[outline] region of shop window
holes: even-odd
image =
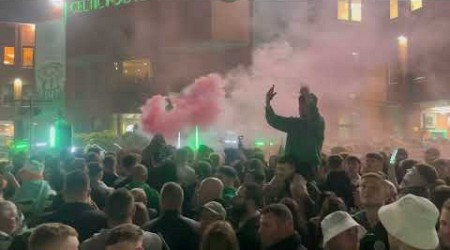
[[[33,67],[34,65],[34,48],[28,47],[24,47],[22,50],[22,66],[25,67]]]
[[[8,46],[3,48],[3,63],[4,65],[8,65],[10,66],[15,64],[15,48],[13,47],[8,47]]]
[[[212,39],[215,40],[231,42],[247,42],[250,40],[251,4],[251,0],[226,1],[228,0],[212,0],[212,22],[211,26],[212,32]]]
[[[125,78],[130,79],[137,81],[145,81],[150,79],[153,75],[152,67],[151,62],[149,59],[131,59],[133,60],[129,60],[123,61],[122,66],[122,73]]]
[[[390,19],[393,19],[398,18],[399,14],[399,3],[398,1],[400,0],[390,0]]]
[[[410,0],[410,5],[411,11],[414,11],[422,8],[423,6],[423,0]]]
[[[35,25],[33,24],[23,24],[25,25],[20,25],[20,34],[21,42],[22,46],[27,46],[34,47],[35,45]]]
[[[357,22],[361,22],[362,20],[362,0],[338,0],[337,9],[337,19],[340,20],[352,21]]]

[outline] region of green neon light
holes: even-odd
[[[150,0],[76,0],[68,4],[68,13],[71,14],[81,13],[95,11],[108,8],[117,7],[132,4],[137,2],[141,2],[148,1]]]
[[[199,148],[199,129],[197,125],[195,128],[195,147],[197,151]]]
[[[50,129],[50,134],[49,143],[51,148],[54,148],[56,143],[56,131],[54,126],[51,126]]]
[[[30,146],[25,142],[21,142],[17,143],[14,147],[14,149],[19,150],[26,149]]]
[[[255,146],[260,147],[261,147],[265,146],[265,142],[263,141],[256,141],[255,144]]]

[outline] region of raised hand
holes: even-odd
[[[274,85],[273,85],[266,94],[266,106],[270,105],[271,100],[272,100],[277,93],[275,92],[274,91]]]

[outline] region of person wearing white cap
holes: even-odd
[[[47,204],[49,196],[55,194],[48,182],[43,179],[44,165],[37,161],[31,161],[26,163],[24,167],[20,171],[20,175],[22,182],[22,184],[15,194],[14,201],[25,214],[36,215],[40,214],[48,204]]]
[[[391,204],[384,206],[378,211],[379,219],[388,232],[389,238],[390,249],[413,250],[422,250],[435,249],[438,247],[439,241],[438,235],[435,227],[439,217],[439,212],[435,205],[430,201],[424,198],[409,194]]]
[[[339,250],[343,249],[348,250],[359,250],[359,242],[361,238],[365,235],[367,231],[352,218],[351,215],[346,212],[342,211],[337,211],[328,215],[323,219],[321,223],[321,227],[323,235],[323,248],[326,250]]]

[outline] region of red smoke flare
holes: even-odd
[[[152,134],[161,133],[167,138],[175,138],[178,132],[184,129],[198,126],[203,129],[215,123],[221,111],[220,104],[225,95],[222,85],[222,80],[220,76],[215,74],[211,74],[195,80],[194,83],[185,88],[181,95],[173,101],[174,105],[173,109],[167,111],[165,108],[166,104],[166,98],[160,95],[154,96],[148,99],[143,107],[141,107],[142,114],[141,123],[143,131]]]

